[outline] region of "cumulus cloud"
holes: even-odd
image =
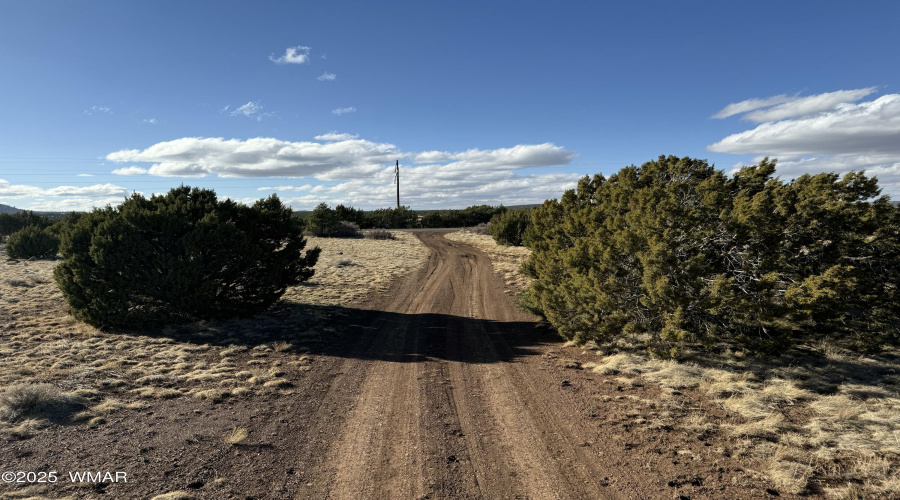
[[[372,142],[360,139],[347,139],[334,142],[291,142],[270,138],[257,138],[245,140],[214,138],[183,138],[156,144],[144,150],[125,150],[107,154],[107,159],[117,162],[141,162],[154,163],[149,169],[149,174],[163,176],[199,176],[214,174],[224,177],[266,177],[270,176],[299,177],[326,175],[360,175],[369,172],[374,168],[403,156],[392,144]]]
[[[540,203],[549,198],[557,198],[566,190],[574,187],[581,175],[568,173],[522,175],[512,172],[496,172],[475,176],[449,172],[445,173],[425,167],[401,167],[401,203],[421,209],[434,208],[461,208],[475,204],[512,205]],[[295,207],[312,207],[323,201],[332,205],[342,203],[363,208],[391,206],[395,202],[396,188],[391,183],[394,167],[388,167],[371,179],[356,179],[333,185],[303,186],[279,186],[277,192],[305,191],[309,193],[297,197],[282,196],[285,201]]]
[[[12,198],[19,198],[45,196],[62,197],[92,197],[115,196],[124,196],[129,192],[126,188],[107,183],[81,187],[73,186],[61,186],[50,188],[42,188],[34,186],[22,185],[13,185],[4,179],[0,179],[0,196]]]
[[[147,174],[149,170],[135,166],[130,166],[130,167],[115,169],[111,171],[112,174],[129,176],[132,175],[138,175]]]
[[[830,111],[810,116],[760,124],[754,129],[731,135],[712,145],[708,149],[714,152],[741,154],[747,153],[780,155],[851,154],[889,153],[900,154],[900,94],[889,94],[874,100],[855,104],[842,104]]]
[[[357,111],[355,107],[351,106],[352,107],[339,108],[332,110],[332,113],[339,116],[343,114],[355,112]]]
[[[336,79],[336,75],[332,73],[324,72],[324,73],[316,78],[320,81],[332,81]]]
[[[145,123],[153,125],[157,124],[158,122],[156,118],[149,118],[145,119],[142,119],[143,123]]]
[[[303,64],[308,62],[311,48],[306,46],[287,47],[284,55],[276,58],[272,55],[269,56],[269,59],[277,64]]]
[[[577,154],[550,143],[517,146],[490,150],[472,149],[460,152],[432,151],[417,153],[402,152],[392,144],[368,141],[353,135],[332,132],[315,137],[318,142],[289,142],[266,137],[245,140],[214,138],[184,138],[156,144],[144,150],[123,150],[107,155],[107,159],[118,162],[145,162],[154,164],[147,170],[150,175],[168,176],[273,177],[314,178],[320,183],[270,185],[258,189],[267,192],[300,192],[301,196],[289,199],[299,208],[312,200],[350,204],[363,208],[389,205],[395,188],[392,184],[395,159],[401,161],[402,202],[420,207],[461,206],[476,203],[508,204],[535,203],[559,196],[566,189],[573,187],[581,175],[565,173],[523,175],[519,171],[527,168],[561,166],[569,164]]]
[[[865,169],[869,175],[877,175],[884,191],[895,197],[900,193],[900,132],[900,94],[887,94],[872,100],[858,103],[840,102],[870,93],[871,89],[862,89],[855,91],[843,91],[803,98],[793,110],[785,110],[779,113],[790,113],[791,118],[764,122],[749,130],[731,135],[707,147],[712,152],[774,157],[779,159],[778,174],[790,178],[807,173],[827,171],[842,172]],[[777,105],[770,116],[776,116]]]
[[[137,162],[154,163],[147,172],[152,175],[187,176],[214,174],[224,177],[316,177],[322,179],[351,179],[357,176],[380,172],[385,164],[412,156],[416,164],[441,162],[440,171],[464,173],[486,170],[508,171],[532,167],[541,167],[568,164],[576,154],[553,144],[523,145],[492,150],[473,149],[456,153],[434,151],[415,154],[401,152],[393,144],[372,142],[347,134],[333,132],[315,137],[325,142],[291,142],[270,138],[255,138],[246,140],[215,138],[184,138],[159,143],[143,150],[124,150],[108,154],[107,159],[116,162]]]

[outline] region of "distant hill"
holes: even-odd
[[[21,212],[22,210],[11,206],[0,203],[0,213],[5,213],[12,214]]]

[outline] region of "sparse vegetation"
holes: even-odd
[[[365,231],[364,235],[366,238],[378,240],[391,240],[396,239],[393,233],[387,230],[383,229],[374,229],[374,230]]]
[[[771,482],[780,491],[793,494],[807,493],[813,488],[831,498],[894,497],[900,492],[895,476],[900,469],[900,399],[896,390],[900,365],[893,357],[864,357],[825,344],[777,358],[750,358],[737,351],[714,355],[703,352],[691,352],[684,361],[651,359],[634,346],[620,341],[617,353],[601,355],[597,362],[585,363],[582,367],[604,375],[619,375],[621,380],[646,380],[659,385],[664,391],[661,398],[645,402],[648,410],[642,416],[651,427],[669,428],[697,434],[722,433],[732,437],[735,447],[722,451],[741,458],[762,480]],[[694,390],[735,417],[724,421],[708,421],[699,414],[687,419],[671,417],[683,403],[680,392]]]

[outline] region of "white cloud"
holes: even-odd
[[[877,175],[885,192],[895,197],[900,194],[900,106],[900,94],[888,94],[873,100],[856,104],[843,102],[827,110],[774,122],[763,123],[750,130],[731,135],[707,147],[712,152],[736,154],[752,154],[758,157],[767,156],[779,159],[777,174],[789,178],[808,173],[827,171],[843,172],[864,169],[871,175]],[[818,107],[810,100],[805,110]],[[861,93],[870,89],[861,89],[855,92]],[[854,96],[846,93],[843,98]]]
[[[754,129],[731,135],[708,147],[709,151],[738,154],[805,155],[828,154],[838,155],[884,153],[900,154],[900,94],[889,94],[872,101],[855,104],[841,104],[834,110],[807,117],[760,124]]]
[[[103,106],[97,106],[95,105],[88,109],[84,110],[85,115],[102,114],[113,114],[113,111],[109,107]]]
[[[788,118],[807,116],[821,112],[834,110],[840,104],[855,102],[876,91],[875,87],[853,90],[844,90],[800,98],[766,109],[753,111],[744,115],[742,119],[759,123],[780,120]]]
[[[131,166],[129,167],[116,169],[111,171],[112,174],[129,176],[134,175],[138,175],[147,174],[149,170],[135,166]]]
[[[346,133],[339,133],[334,131],[328,133],[319,135],[314,137],[315,140],[324,141],[339,141],[350,140],[358,138],[358,135],[354,135]]]
[[[82,177],[92,177],[95,175],[91,174],[81,173],[82,174],[77,174],[77,176]]]
[[[755,98],[735,103],[731,103],[711,117],[720,119],[766,107],[787,102],[797,98],[782,94],[777,96],[761,99]]]
[[[311,48],[306,46],[298,46],[294,47],[290,47],[286,49],[285,54],[277,58],[272,55],[268,56],[270,60],[278,64],[303,64],[309,61],[309,55]]]
[[[483,168],[497,167],[507,170],[513,170],[529,167],[552,166],[570,162],[576,155],[550,143],[535,145],[518,145],[514,147],[489,150],[470,149],[464,152],[454,153],[435,151],[419,153],[414,156],[414,162],[419,163],[431,163],[453,161],[444,167],[456,171],[476,171]]]
[[[46,189],[34,186],[22,185],[12,185],[4,179],[0,179],[0,196],[12,198],[19,198],[43,196],[66,197],[96,197],[120,195],[124,196],[129,192],[126,188],[107,183],[90,186],[79,187],[73,186],[60,186]]]
[[[313,188],[313,186],[309,184],[307,184],[300,186],[293,186],[261,187],[256,190],[261,191],[270,191],[274,192],[279,191],[307,191]]]
[[[332,73],[324,72],[324,73],[316,78],[320,81],[332,81],[336,79],[336,75]]]
[[[155,118],[149,118],[145,119],[142,119],[143,123],[146,123],[154,125],[158,123],[157,119]]]
[[[12,198],[20,198],[33,196],[37,196],[43,193],[42,189],[34,186],[20,185],[13,185],[4,179],[0,179],[0,196]]]
[[[126,188],[108,183],[82,187],[70,186],[61,186],[43,190],[43,195],[56,196],[98,197],[119,195],[124,196],[129,192]]]
[[[386,164],[412,156],[416,163],[449,162],[439,166],[442,172],[465,173],[489,170],[509,171],[525,168],[568,164],[576,154],[549,143],[491,150],[473,149],[459,153],[431,152],[415,154],[400,152],[393,144],[372,142],[349,135],[332,132],[316,137],[329,142],[291,142],[270,138],[256,138],[245,140],[214,138],[183,138],[156,144],[144,150],[124,150],[108,154],[106,159],[117,162],[138,162],[155,163],[149,170],[148,174],[167,176],[192,176],[215,174],[224,177],[313,177],[336,180],[381,172]]]
[[[475,204],[512,205],[540,203],[547,199],[560,197],[566,189],[572,189],[582,175],[566,173],[527,175],[519,175],[513,172],[495,172],[484,175],[439,174],[425,167],[401,167],[401,203],[418,209],[437,208],[461,208]],[[309,185],[300,187],[280,186],[278,192],[305,191],[311,194],[295,197],[283,196],[284,201],[297,209],[310,208],[322,202],[332,205],[342,203],[361,208],[373,208],[391,206],[395,203],[396,188],[391,182],[394,167],[387,167],[382,174],[372,179],[357,179],[330,186],[321,185],[306,189]]]
[[[263,106],[259,104],[259,101],[251,101],[230,112],[231,116],[244,116],[261,122],[263,118],[273,116],[272,112],[262,113]],[[222,111],[226,111],[228,107],[227,105]]]
[[[291,142],[270,138],[257,138],[245,140],[214,138],[183,138],[156,144],[144,150],[124,150],[107,155],[107,159],[118,162],[139,162],[156,163],[149,168],[150,175],[171,176],[199,176],[214,174],[225,177],[266,177],[271,176],[300,177],[322,175],[345,171],[349,175],[364,173],[380,165],[404,157],[393,145],[357,139],[325,143],[313,142]]]
[[[877,87],[869,87],[860,89],[848,90],[843,90],[804,97],[781,95],[761,99],[756,98],[730,104],[715,114],[713,118],[726,118],[738,114],[743,114],[742,120],[753,121],[758,123],[806,116],[825,111],[833,110],[841,104],[855,102],[875,92]]]
[[[357,111],[355,107],[351,106],[352,107],[339,108],[332,110],[332,113],[339,116],[346,113],[356,112]]]
[[[108,205],[112,206],[116,206],[122,203],[127,198],[124,196],[116,197],[103,197],[99,198],[75,197],[47,200],[37,200],[29,204],[28,210],[45,211],[65,212],[72,211],[90,211],[94,208],[100,208]]]
[[[168,176],[272,177],[316,178],[323,184],[282,185],[261,187],[259,191],[309,193],[294,200],[298,207],[312,200],[349,204],[360,207],[390,206],[395,188],[392,184],[394,160],[401,160],[401,202],[419,207],[462,206],[475,203],[508,204],[535,203],[561,195],[564,190],[573,187],[581,175],[565,173],[522,175],[517,171],[532,167],[566,166],[575,158],[575,153],[550,143],[486,150],[475,149],[459,152],[434,151],[418,153],[401,152],[392,144],[371,142],[348,134],[331,132],[315,137],[319,142],[290,142],[269,138],[243,140],[215,138],[184,138],[156,144],[144,150],[124,150],[107,155],[107,159],[118,162],[141,162],[154,163],[148,170],[149,175]]]

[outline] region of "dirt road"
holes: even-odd
[[[0,434],[0,463],[18,471],[128,471],[128,482],[86,484],[0,485],[0,499],[13,489],[17,497],[38,495],[47,498],[150,498],[169,492],[168,498],[341,499],[495,498],[572,499],[633,498],[767,498],[780,494],[755,480],[736,456],[734,439],[711,431],[710,421],[733,423],[721,408],[709,404],[697,390],[665,393],[653,384],[577,368],[598,358],[594,352],[563,344],[557,336],[536,326],[537,319],[520,311],[485,254],[472,247],[444,239],[440,230],[414,233],[431,251],[426,265],[364,301],[335,307],[290,301],[257,318],[178,330],[81,334],[65,330],[48,344],[52,347],[111,345],[125,352],[103,376],[124,378],[127,365],[138,369],[153,357],[167,362],[158,367],[160,375],[184,364],[213,381],[190,380],[190,384],[213,390],[238,386],[246,392],[216,399],[176,393],[169,397],[137,397],[134,392],[148,389],[140,379],[104,391],[110,407],[102,422],[59,422],[25,434]],[[94,368],[81,362],[23,374],[64,370],[66,387],[81,387]],[[262,382],[219,380],[212,367],[263,377],[282,377],[275,388],[259,387]],[[31,340],[0,335],[9,351]],[[161,377],[157,390],[166,390],[180,379]],[[272,349],[277,345],[297,346],[298,352]],[[177,346],[179,354],[151,350]],[[238,429],[245,431],[242,439],[231,440]],[[58,296],[50,306],[63,307]]]
[[[320,407],[323,419],[340,407],[347,411],[339,432],[335,432],[325,454],[307,477],[310,482],[301,497],[319,498],[615,498],[607,491],[609,471],[599,460],[597,433],[579,417],[574,418],[562,390],[546,390],[542,369],[516,360],[529,352],[524,340],[534,338],[534,318],[517,309],[484,253],[468,246],[446,240],[437,232],[417,234],[432,252],[425,267],[367,305],[383,312],[374,319],[369,334],[345,361]]]

